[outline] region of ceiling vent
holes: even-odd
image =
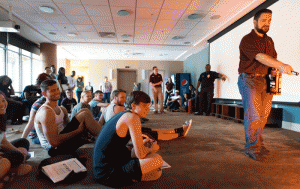
[[[115,38],[116,36],[117,35],[113,32],[99,32],[99,36],[102,38]]]

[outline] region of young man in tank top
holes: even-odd
[[[83,109],[76,114],[74,118],[70,122],[67,110],[63,107],[57,106],[57,102],[60,98],[60,91],[56,81],[52,80],[45,80],[41,85],[42,95],[46,98],[46,102],[41,106],[36,115],[34,123],[41,144],[43,148],[47,150],[50,156],[54,156],[64,154],[72,154],[80,147],[88,142],[85,138],[88,132],[94,136],[98,136],[99,132],[100,132],[102,127],[96,122],[91,113],[89,109]]]

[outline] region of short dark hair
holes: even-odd
[[[121,89],[116,89],[118,90],[114,90],[111,95],[111,100],[115,99],[113,98],[119,95],[119,93],[124,92],[122,93],[126,93],[126,91]]]
[[[46,80],[42,82],[40,86],[42,92],[46,92],[49,86],[51,86],[55,84],[56,84],[58,83],[54,80]]]
[[[58,71],[59,76],[61,74],[63,74],[60,72],[63,72],[61,71],[66,69],[64,67],[60,67]]]
[[[54,65],[49,66],[55,68],[55,65]]]
[[[149,96],[149,95],[142,91],[134,91],[130,93],[130,94],[127,98],[126,102],[127,108],[132,109],[131,104],[134,104],[139,105],[140,102],[146,103],[150,103],[151,101],[150,97]]]
[[[45,67],[45,70],[50,69],[50,67]]]
[[[100,90],[98,90],[94,92],[94,95],[98,94],[102,94],[104,93]]]
[[[258,11],[257,11],[254,16],[254,20],[258,21],[259,18],[261,14],[266,13],[271,13],[272,15],[272,11],[269,9],[262,9]]]
[[[157,66],[153,66],[153,71],[156,67],[157,69]]]

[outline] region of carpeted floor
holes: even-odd
[[[180,112],[168,112],[165,114],[154,114],[150,111],[147,118],[151,119],[143,126],[154,128],[174,128],[183,124],[186,120],[193,119],[193,125],[188,134],[185,138],[181,138],[170,141],[158,141],[160,148],[159,153],[167,163],[169,163],[172,167],[168,169],[164,169],[161,178],[156,181],[136,183],[123,188],[226,188],[230,189],[235,188],[300,188],[300,148],[299,133],[282,129],[266,128],[263,134],[266,147],[272,152],[262,161],[255,161],[243,155],[244,142],[244,133],[243,124],[218,118],[205,116],[197,116]],[[76,182],[72,185],[54,184],[47,180],[37,179],[37,166],[42,159],[48,157],[46,152],[37,145],[32,145],[30,151],[35,151],[35,156],[29,160],[29,164],[33,165],[33,170],[30,174],[16,179],[6,187],[19,189],[32,188],[108,188],[93,181],[92,176],[92,165],[91,161],[93,144],[88,144],[79,149],[80,154],[88,159],[87,164],[88,173],[84,179]],[[22,130],[24,126],[8,126],[8,133],[7,135],[9,140],[20,137],[21,133],[13,133],[9,134],[11,128]]]

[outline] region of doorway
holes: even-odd
[[[117,89],[121,89],[126,91],[127,96],[133,91],[134,83],[135,81],[136,83],[136,76],[137,78],[136,70],[124,69],[117,69]]]

